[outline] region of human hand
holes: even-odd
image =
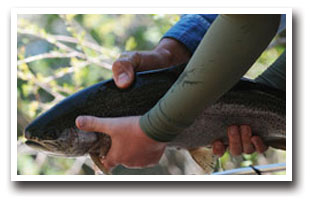
[[[141,129],[139,123],[140,116],[125,117],[117,118],[101,118],[89,116],[79,116],[76,120],[76,125],[79,129],[90,132],[99,132],[107,134],[111,137],[112,143],[110,149],[105,157],[101,161],[104,167],[109,170],[120,164],[124,165],[126,167],[136,168],[141,167],[148,167],[157,164],[161,157],[163,153],[167,143],[158,142],[148,137]]]
[[[252,136],[252,134],[251,127],[247,125],[235,126],[237,125],[233,125],[229,127],[228,126],[227,133],[229,144],[229,150],[232,155],[235,156],[241,155],[243,152],[247,154],[251,154],[255,151],[259,153],[263,153],[268,148],[264,144],[262,140],[259,136]],[[225,153],[226,149],[226,148],[222,141],[218,140],[213,143],[213,153],[216,155],[221,156]]]
[[[177,41],[171,38],[163,38],[154,50],[148,51],[139,51],[125,52],[113,63],[112,68],[113,74],[113,78],[116,84],[120,88],[125,88],[129,87],[132,83],[134,79],[135,72],[142,71],[157,69],[167,67],[184,63],[188,61],[191,55],[191,54],[184,45]]]

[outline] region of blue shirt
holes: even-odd
[[[163,38],[173,38],[184,44],[190,51],[193,54],[206,32],[209,28],[218,15],[216,14],[185,14],[187,15],[182,15],[181,19],[169,30],[164,34]],[[281,22],[279,28],[278,33],[284,30],[285,29],[286,15],[281,15]]]

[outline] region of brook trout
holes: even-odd
[[[99,158],[107,154],[111,144],[111,140],[108,135],[101,133],[80,131],[75,125],[75,119],[80,115],[90,115],[100,117],[119,117],[139,115],[143,115],[153,107],[175,82],[184,69],[185,65],[182,65],[165,69],[141,72],[137,73],[133,84],[128,89],[118,89],[112,79],[104,81],[84,89],[68,97],[38,117],[31,123],[25,129],[26,144],[34,148],[49,154],[68,157],[75,157],[89,154],[99,168],[106,172],[100,162]],[[191,149],[212,144],[214,140],[221,139],[227,144],[226,134],[228,126],[245,124],[251,126],[254,135],[260,136],[267,145],[277,148],[285,149],[286,145],[286,109],[285,92],[259,84],[247,79],[241,79],[235,86],[224,95],[214,104],[204,109],[191,126],[182,131],[174,140],[169,143],[169,146],[174,146]]]

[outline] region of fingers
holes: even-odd
[[[213,151],[213,153],[218,156],[220,157],[224,154],[226,150],[225,146],[222,141],[218,140],[214,142],[213,143],[213,147],[212,145]]]
[[[259,136],[253,136],[251,139],[251,141],[255,147],[256,151],[259,153],[264,153],[262,152],[266,151],[267,148],[264,144],[262,140]]]
[[[233,126],[229,126],[227,130],[227,133],[229,141],[229,149],[230,153],[234,156],[237,156],[241,154],[242,152],[242,146],[241,137],[239,133],[239,129],[238,126],[234,125]]]
[[[239,155],[243,152],[247,154],[250,154],[256,151],[256,152],[263,153],[267,148],[262,140],[259,136],[252,136],[252,131],[250,126],[246,125],[241,125],[239,130],[238,126],[233,125],[235,126],[230,126],[228,129],[229,149],[232,155],[235,156]]]
[[[252,134],[251,127],[247,125],[241,125],[240,127],[240,131],[242,143],[243,151],[244,153],[249,154],[253,153],[255,151],[251,141]]]

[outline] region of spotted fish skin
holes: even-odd
[[[92,132],[87,133],[78,129],[75,125],[75,119],[80,115],[90,115],[100,117],[118,117],[139,115],[143,115],[153,107],[175,82],[184,69],[185,65],[160,70],[141,72],[137,73],[134,83],[128,89],[118,89],[113,80],[103,81],[78,92],[68,97],[34,120],[25,130],[26,144],[50,154],[73,157],[88,154],[103,155],[107,153],[111,142],[109,136],[105,134]],[[278,148],[285,149],[285,141],[286,137],[285,128],[285,92],[255,83],[252,81],[242,79],[229,91],[214,104],[204,109],[191,126],[186,129],[175,138],[169,145],[187,148],[193,148],[201,146],[210,145],[215,139],[223,139],[226,143],[226,130],[229,125],[238,124],[236,125],[246,124],[251,126],[254,134],[262,137],[266,144]],[[102,145],[98,145],[99,140]]]

